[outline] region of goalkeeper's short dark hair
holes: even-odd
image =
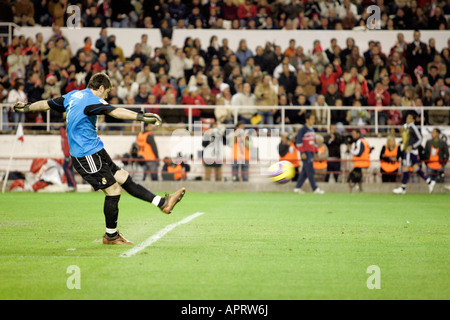
[[[87,88],[94,90],[98,90],[102,85],[105,89],[106,90],[112,88],[112,83],[108,75],[107,75],[103,73],[98,73],[94,75],[93,75],[89,81]]]

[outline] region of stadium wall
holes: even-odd
[[[60,135],[26,135],[23,143],[18,141],[15,150],[12,170],[23,171],[29,170],[31,164],[32,158],[63,158],[61,147]],[[175,157],[180,151],[186,158],[192,153],[194,161],[200,159],[201,145],[201,137],[157,136],[155,138],[159,153],[161,159],[165,157]],[[136,136],[130,135],[99,135],[104,143],[106,149],[113,159],[120,159],[125,153],[129,152],[131,145],[136,140]],[[278,160],[278,155],[277,148],[280,141],[279,137],[269,137],[262,139],[255,137],[255,143],[258,147],[260,153],[258,165],[263,168]],[[0,153],[0,171],[5,171],[8,164],[8,160],[14,143],[15,135],[2,135]],[[371,168],[375,170],[379,168],[379,154],[383,145],[386,143],[386,138],[366,138],[373,149],[370,159],[374,161]],[[424,138],[424,145],[426,140],[431,138],[431,132],[434,127],[425,127],[423,132]],[[450,128],[442,132],[448,137],[447,139],[450,143]],[[198,174],[201,170],[201,164],[198,171],[194,164],[192,175]],[[227,148],[224,152],[227,158],[231,154],[231,149]],[[345,151],[344,144],[342,147],[342,155]]]
[[[248,47],[254,51],[257,45],[264,45],[266,41],[279,45],[283,48],[287,48],[290,39],[295,39],[300,46],[307,52],[312,50],[314,40],[320,40],[324,50],[329,47],[331,38],[336,38],[340,46],[344,49],[347,37],[353,37],[362,52],[368,50],[368,40],[380,41],[384,52],[388,53],[390,49],[396,43],[398,32],[404,33],[406,42],[411,42],[413,38],[413,30],[329,30],[322,32],[314,30],[220,30],[202,29],[198,30],[186,29],[174,29],[172,39],[172,44],[182,48],[187,37],[200,38],[203,49],[207,50],[212,35],[218,36],[220,43],[224,37],[228,39],[229,47],[236,51],[240,39],[246,39]],[[116,44],[122,48],[126,57],[132,56],[134,49],[134,45],[141,42],[141,34],[148,34],[148,44],[154,48],[162,46],[162,39],[159,29],[118,28],[108,28],[108,35],[116,35]],[[73,53],[84,46],[84,37],[90,36],[94,44],[99,37],[100,28],[83,28],[77,29],[61,28],[63,35],[69,39],[71,47]],[[430,38],[434,38],[436,42],[436,47],[439,51],[448,46],[447,42],[450,37],[450,30],[435,30],[431,31],[423,30],[421,34],[421,40],[427,43]],[[37,33],[42,32],[45,42],[52,36],[52,27],[22,27],[15,30],[15,34],[34,38]]]

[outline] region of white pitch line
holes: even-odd
[[[147,239],[138,245],[127,251],[121,254],[119,257],[130,257],[134,255],[152,244],[160,239],[166,234],[178,226],[182,224],[185,224],[198,217],[204,214],[203,212],[197,212],[183,219],[178,222],[168,225]]]

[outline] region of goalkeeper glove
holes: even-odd
[[[28,112],[30,111],[29,108],[31,104],[31,103],[16,102],[13,106],[14,113],[15,112]]]
[[[152,124],[156,126],[160,126],[162,123],[162,121],[159,115],[151,113],[144,113],[140,112],[139,114],[138,112],[137,119],[138,121],[142,121],[146,123]]]

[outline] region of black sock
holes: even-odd
[[[118,213],[119,213],[118,204],[120,198],[120,194],[116,196],[105,196],[104,208],[104,212],[106,224],[106,228],[109,229],[114,229],[114,231],[117,227]],[[117,231],[116,231],[112,233],[108,233],[109,236],[113,236],[117,234]]]
[[[135,183],[131,177],[132,176],[128,176],[127,180],[122,184],[123,189],[125,190],[131,195],[142,200],[152,203],[160,207],[165,203],[164,198],[157,196],[147,189],[141,185]],[[154,199],[156,199],[154,200],[160,199],[157,204],[153,203]],[[157,199],[154,198],[157,197]]]

